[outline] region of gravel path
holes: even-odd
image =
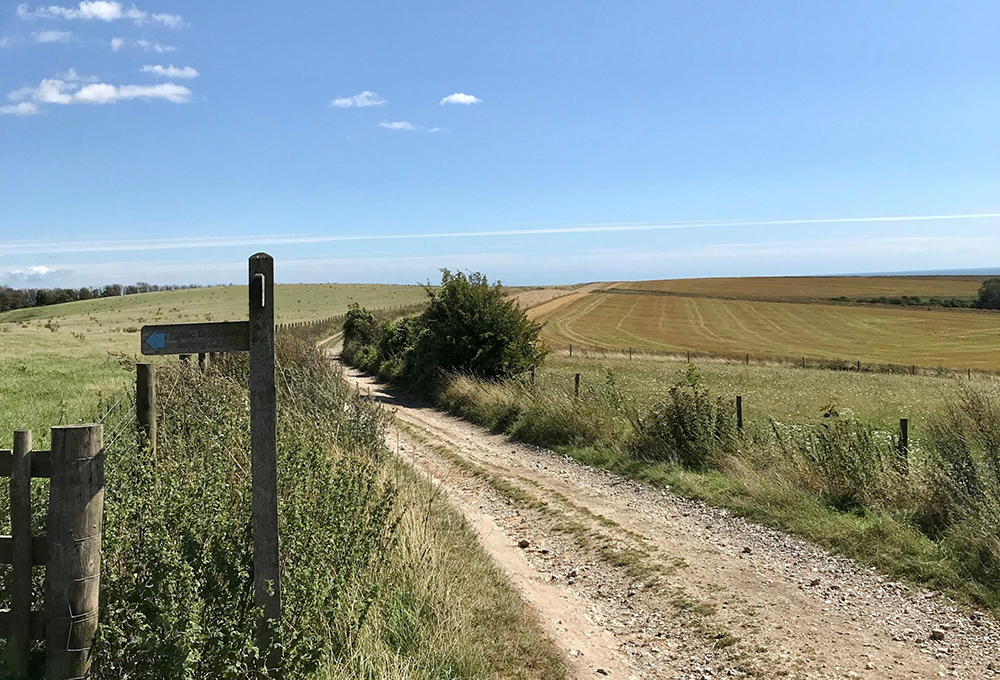
[[[347,368],[347,379],[397,413],[400,455],[438,484],[478,531],[484,545],[528,603],[538,611],[540,621],[565,654],[576,677],[665,678],[988,678],[1000,675],[1000,627],[992,617],[960,609],[940,595],[894,582],[849,560],[830,555],[809,544],[701,504],[585,466],[553,452],[520,444],[428,407],[392,396],[372,379]]]

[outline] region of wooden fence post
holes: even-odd
[[[750,360],[750,356],[748,352],[746,355],[745,365],[748,366],[749,366]]]
[[[900,418],[900,434],[898,455],[899,457],[899,467],[904,473],[908,472],[908,455],[909,451],[908,440],[908,418]]]
[[[581,377],[580,373],[576,373],[574,378],[575,390],[575,397],[579,398],[580,390],[580,385]]]
[[[278,538],[276,439],[276,399],[273,319],[274,315],[274,260],[267,253],[257,253],[249,258],[249,388],[251,404],[251,470],[252,484],[254,605],[263,611],[256,629],[256,642],[261,653],[266,654],[265,663],[270,677],[281,678],[282,652],[278,635],[281,619],[281,610]]]
[[[201,371],[203,372],[208,368],[209,362],[207,353],[198,353],[198,364]]]
[[[151,455],[156,456],[156,433],[157,429],[156,406],[156,380],[155,365],[147,363],[139,363],[136,367],[136,415],[140,438],[140,445],[148,443]]]
[[[687,352],[687,363],[690,364],[691,362],[691,353],[689,349]]]
[[[28,677],[28,659],[31,639],[30,630],[32,595],[32,563],[31,502],[30,494],[32,437],[30,431],[19,430],[14,432],[14,443],[10,481],[10,507],[12,546],[10,597],[11,603],[7,643],[4,650],[5,661],[12,678],[20,679]]]
[[[48,554],[45,585],[45,651],[47,680],[68,680],[88,677],[92,661],[91,650],[98,623],[104,488],[104,462],[101,424],[52,427],[51,474],[47,530]]]
[[[571,343],[569,346],[569,357],[572,357],[573,353],[573,347]]]
[[[742,396],[737,395],[736,398],[737,427],[739,431],[742,431],[744,423],[743,416],[743,407]]]
[[[806,360],[804,356],[802,358],[802,368],[805,369],[806,367]]]
[[[633,348],[629,347],[629,359],[631,362],[632,358],[632,349]]]

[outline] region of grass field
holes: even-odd
[[[985,277],[979,276],[858,276],[854,277],[772,277],[683,279],[624,282],[613,284],[617,288],[654,292],[756,299],[795,300],[819,300],[843,297],[853,298],[914,296],[940,298],[974,298]]]
[[[749,353],[756,356],[827,359],[967,369],[1000,370],[1000,314],[958,310],[770,302],[675,296],[597,292],[581,295],[538,319],[545,322],[544,337],[556,346],[569,344],[667,351],[690,351],[730,355]]]
[[[11,447],[13,429],[32,429],[39,446],[47,445],[49,427],[89,417],[92,403],[119,391],[131,378],[111,354],[140,355],[139,329],[143,324],[238,320],[247,318],[246,287],[228,286],[151,293],[17,310],[0,314],[0,447]],[[424,302],[426,295],[422,286],[404,286],[349,284],[278,285],[275,290],[277,322],[286,323],[324,318],[344,313],[352,302],[376,309]]]
[[[824,414],[834,412],[846,417],[853,415],[886,430],[894,429],[903,416],[911,420],[913,436],[918,437],[929,416],[957,398],[966,386],[987,389],[1000,388],[1000,378],[974,373],[972,381],[962,378],[807,369],[784,366],[750,366],[713,360],[695,360],[701,382],[714,393],[732,402],[738,394],[743,397],[744,411],[748,420],[766,423],[770,417],[784,423],[803,424],[822,422]],[[621,395],[637,413],[644,412],[665,396],[687,370],[687,361],[666,357],[636,355],[633,361],[622,355],[568,357],[564,351],[549,356],[535,374],[539,389],[573,394],[575,373],[581,374],[581,392],[586,393],[608,394],[611,389]]]

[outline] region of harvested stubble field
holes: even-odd
[[[593,291],[535,318],[545,323],[544,337],[557,347],[572,344],[611,348],[698,352],[734,356],[746,353],[756,356],[855,361],[963,369],[1000,370],[1000,314],[960,310],[782,302]]]
[[[821,300],[842,297],[854,298],[915,296],[938,298],[974,298],[985,277],[979,276],[851,276],[847,277],[783,277],[713,278],[635,281],[616,283],[613,287],[631,290],[725,297],[784,300]]]

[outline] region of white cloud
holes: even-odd
[[[69,42],[72,36],[71,32],[67,31],[49,30],[33,33],[33,38],[35,43],[54,43],[59,42],[64,43]]]
[[[166,83],[152,86],[136,85],[116,85],[92,82],[96,79],[80,77],[72,68],[66,75],[67,79],[45,79],[36,87],[23,87],[8,94],[8,100],[21,103],[15,106],[4,107],[3,113],[26,115],[37,113],[37,104],[90,104],[97,105],[132,99],[160,99],[179,104],[189,102],[193,93],[188,88],[171,83]]]
[[[417,129],[410,123],[406,121],[396,121],[392,122],[380,122],[378,126],[388,129],[393,130],[412,131]]]
[[[147,65],[142,67],[141,71],[147,73],[152,73],[156,75],[169,78],[190,79],[196,78],[200,75],[198,71],[191,67],[185,67],[181,68],[175,67],[172,64],[166,67],[159,65]]]
[[[439,103],[441,105],[455,104],[466,105],[481,103],[482,100],[472,95],[461,93],[454,93],[443,98]]]
[[[90,83],[95,82],[99,79],[95,76],[82,76],[76,72],[74,68],[70,68],[69,70],[63,73],[57,74],[58,79],[64,81],[72,83],[78,82],[81,83]]]
[[[120,2],[104,0],[81,1],[76,8],[58,6],[38,7],[34,10],[30,10],[27,4],[20,4],[16,10],[16,15],[23,20],[61,18],[67,20],[98,20],[108,22],[124,19],[130,20],[138,26],[153,22],[172,28],[183,28],[186,24],[181,16],[163,13],[151,14],[133,7],[124,10]]]
[[[348,108],[355,107],[360,108],[385,105],[387,101],[380,97],[377,93],[366,90],[359,94],[348,97],[336,98],[331,102],[331,106],[339,108]]]
[[[10,268],[0,271],[0,284],[5,285],[22,286],[43,284],[50,281],[55,277],[61,277],[69,272],[69,270],[54,270],[45,266],[20,266],[22,267]]]
[[[156,41],[151,41],[144,39],[128,40],[124,38],[112,38],[110,42],[111,49],[116,52],[121,50],[126,47],[131,47],[139,49],[147,53],[154,53],[162,54],[174,52],[177,48],[171,45],[164,45]]]
[[[183,19],[180,15],[175,15],[163,13],[158,13],[151,16],[152,20],[172,28],[180,28],[186,25]]]
[[[17,104],[0,106],[0,114],[11,115],[18,115],[23,116],[30,115],[34,115],[38,113],[38,108],[36,104],[32,102],[22,102]]]
[[[106,84],[91,84],[80,89],[74,96],[74,102],[93,104],[104,104],[126,99],[163,99],[173,103],[180,104],[189,102],[193,93],[188,88],[170,83],[151,86],[125,85],[117,86]]]

